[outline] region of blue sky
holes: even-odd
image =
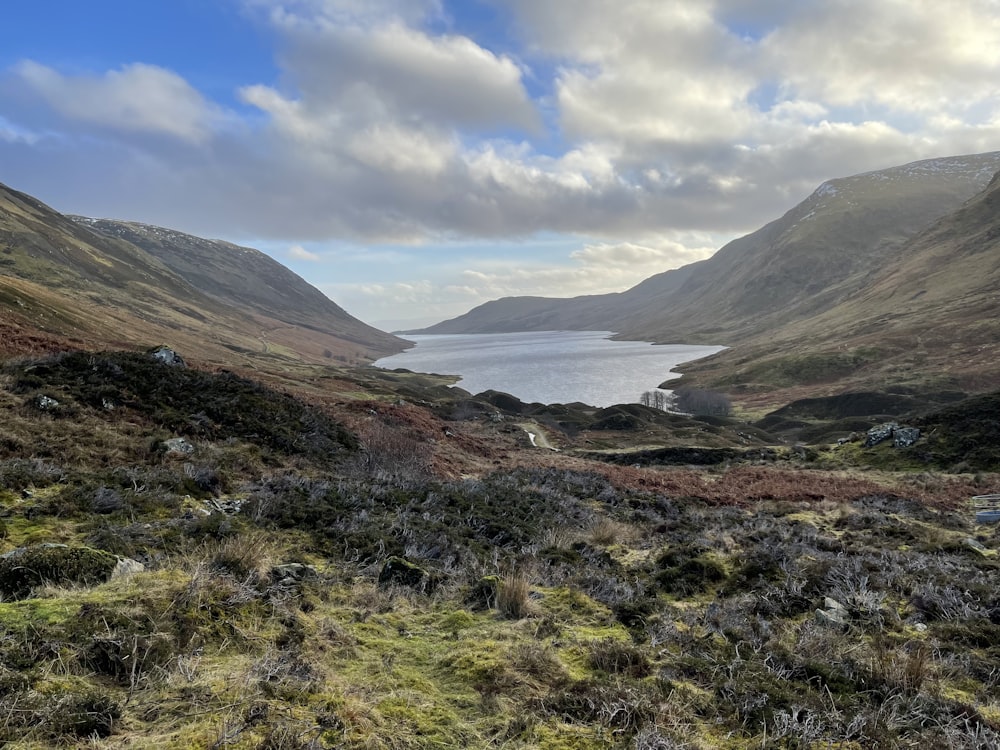
[[[258,247],[289,266],[361,319],[389,328],[435,322],[495,297],[522,294],[561,296],[620,291],[651,275],[705,257],[726,241],[776,218],[827,179],[925,158],[1000,149],[1000,0],[675,0],[464,0],[38,0],[6,6],[0,32],[0,180],[65,212],[142,221]]]

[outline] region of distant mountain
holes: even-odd
[[[871,275],[894,258],[904,242],[982,190],[1000,167],[1000,151],[986,154],[928,160],[823,183],[811,196],[780,218],[753,233],[729,243],[709,259],[652,277],[623,293],[566,299],[510,298],[484,304],[459,317],[419,331],[423,333],[478,333],[532,330],[589,329],[618,331],[621,337],[666,342],[676,341],[726,343],[776,328],[830,308],[868,284]]]
[[[657,275],[624,292],[562,299],[538,297],[510,297],[484,303],[463,315],[427,328],[407,332],[417,334],[500,333],[522,331],[569,330],[620,330],[624,321],[642,314],[647,308],[662,304],[688,281],[706,261],[703,261]]]
[[[294,362],[363,361],[406,348],[403,341],[357,321],[300,278],[259,251],[143,225],[63,216],[31,196],[0,185],[0,352],[63,346],[110,347],[172,344],[191,357],[228,366],[270,367],[273,371]]]

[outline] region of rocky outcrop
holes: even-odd
[[[903,448],[911,446],[919,440],[921,433],[919,429],[907,426],[901,426],[895,422],[888,422],[869,429],[864,441],[864,447],[871,448],[888,440],[893,439],[893,448]]]

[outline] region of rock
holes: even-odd
[[[968,537],[963,540],[963,545],[974,551],[984,557],[991,558],[997,556],[997,551],[989,549],[973,537]]]
[[[110,578],[114,579],[130,577],[145,570],[145,566],[140,562],[130,558],[120,558],[112,571]]]
[[[189,455],[195,452],[195,446],[184,438],[183,437],[173,438],[163,441],[161,445],[163,446],[168,454],[185,455]]]
[[[169,347],[163,345],[151,350],[149,354],[152,358],[171,366],[186,367],[186,363],[182,357],[175,351]]]
[[[911,427],[898,427],[893,434],[893,442],[894,448],[903,448],[911,446],[919,440],[921,434],[919,429]]]
[[[26,598],[35,587],[48,583],[59,585],[71,584],[94,585],[108,580],[117,564],[118,558],[106,552],[86,547],[72,547],[62,544],[42,544],[15,549],[0,556],[0,594],[3,598],[20,599]]]
[[[845,606],[838,601],[827,596],[824,600],[824,608],[815,610],[816,621],[821,624],[832,627],[842,628],[847,626],[850,621],[850,614]]]
[[[279,585],[288,586],[294,585],[300,583],[304,580],[317,577],[318,573],[315,567],[299,563],[292,562],[274,566],[271,570],[271,574],[272,580],[276,581]]]
[[[847,615],[848,611],[845,605],[836,600],[825,596],[823,605],[825,609],[832,611],[838,611]]]
[[[897,422],[891,422],[875,426],[868,430],[864,443],[864,447],[869,448],[879,444],[891,438],[894,432],[899,426]]]
[[[388,559],[381,570],[378,580],[379,585],[397,584],[420,590],[430,591],[436,582],[428,572],[419,566],[400,557],[394,556]]]
[[[47,412],[57,410],[61,403],[55,399],[45,395],[38,395],[33,398],[31,403],[38,410]]]

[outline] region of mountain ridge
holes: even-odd
[[[15,341],[32,341],[32,347],[50,347],[145,346],[166,342],[183,347],[192,358],[219,365],[279,371],[297,363],[323,363],[332,360],[363,362],[404,349],[407,343],[358,321],[296,275],[259,251],[146,225],[64,216],[34,197],[0,184],[0,321],[6,334],[2,348],[18,349]]]

